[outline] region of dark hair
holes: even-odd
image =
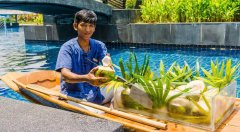
[[[84,9],[79,11],[75,14],[74,21],[75,23],[79,24],[81,22],[90,23],[96,25],[97,17],[97,16],[93,11]]]

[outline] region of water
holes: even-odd
[[[196,47],[192,48],[188,47],[165,46],[153,45],[123,45],[119,46],[119,44],[107,44],[108,51],[111,55],[113,62],[118,65],[119,58],[123,58],[124,62],[126,62],[130,52],[136,52],[139,63],[143,63],[144,56],[147,52],[151,57],[150,65],[152,70],[156,72],[159,70],[159,66],[160,60],[163,60],[164,64],[167,68],[175,61],[182,65],[186,62],[191,66],[195,65],[196,60],[200,61],[201,66],[206,69],[210,69],[210,60],[218,61],[225,60],[231,57],[233,65],[240,62],[240,50],[232,50],[234,49],[224,50],[208,49]],[[0,76],[8,72],[14,72],[18,71],[23,72],[48,69],[49,70],[54,70],[58,52],[61,45],[65,42],[24,42],[24,35],[22,29],[10,29],[5,37],[0,37]],[[0,81],[0,96],[26,101],[23,97],[11,90],[5,85]],[[237,96],[240,97],[240,80],[239,78],[237,89]],[[116,74],[121,74],[118,70]],[[238,75],[240,75],[238,70]]]

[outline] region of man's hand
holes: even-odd
[[[92,84],[90,85],[98,86],[105,83],[109,80],[107,77],[97,77],[96,78],[95,73],[98,69],[98,67],[93,68],[87,75],[88,77],[88,83]]]

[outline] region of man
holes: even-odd
[[[95,30],[97,18],[96,14],[92,11],[88,10],[81,10],[75,14],[73,26],[74,30],[76,30],[78,35],[77,37],[70,40],[63,44],[59,52],[56,65],[56,71],[60,71],[62,76],[61,81],[61,93],[81,99],[85,99],[90,102],[101,104],[104,99],[104,97],[101,93],[99,88],[97,86],[107,81],[107,78],[103,77],[97,77],[93,74],[97,69],[97,63],[98,65],[107,53],[107,48],[106,50],[105,44],[97,40],[91,39],[91,37]]]

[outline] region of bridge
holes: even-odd
[[[27,11],[44,14],[45,15],[56,15],[73,14],[78,11],[82,9],[88,9],[92,10],[99,15],[108,16],[110,16],[112,13],[112,8],[109,6],[105,4],[98,2],[94,0],[0,0],[0,9],[7,9],[18,10]]]
[[[73,37],[76,37],[76,32],[72,29],[73,16],[76,12],[82,9],[88,9],[92,10],[97,14],[98,18],[97,24],[99,25],[104,24],[108,24],[109,20],[112,16],[112,7],[111,7],[96,0],[0,0],[0,9],[4,9],[17,10],[33,12],[43,14],[44,18],[43,19],[44,23],[43,26],[23,26],[24,30],[25,39],[28,40],[67,40]],[[101,30],[100,26],[96,29],[96,31]]]

